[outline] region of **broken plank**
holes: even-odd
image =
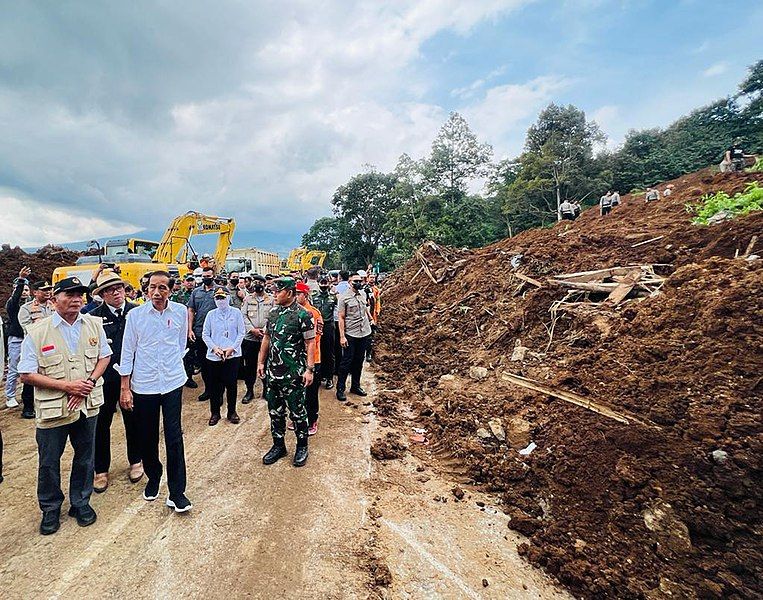
[[[543,287],[543,283],[539,281],[528,276],[524,275],[520,273],[512,273],[515,277],[523,281],[531,284],[539,288]]]
[[[595,292],[610,293],[620,284],[616,283],[590,282],[566,281],[561,281],[554,279],[550,279],[549,282],[564,287],[578,290]]]
[[[606,300],[617,306],[622,302],[633,289],[643,274],[639,272],[633,275],[627,276],[625,281],[621,282],[610,294]]]
[[[502,379],[531,390],[546,394],[564,401],[587,409],[591,411],[619,422],[625,424],[629,425],[633,422],[654,427],[658,426],[644,422],[632,416],[626,415],[574,393],[551,386],[511,373],[504,371],[502,374]]]
[[[752,252],[755,245],[757,241],[758,237],[757,235],[753,235],[751,238],[749,243],[743,255],[742,254],[742,258],[747,258]]]
[[[663,239],[666,236],[662,235],[661,236],[657,236],[657,237],[642,241],[631,245],[631,248],[635,248],[644,245]]]
[[[584,282],[600,280],[617,275],[627,275],[634,271],[643,268],[637,265],[636,266],[618,267],[573,273],[557,275],[553,275],[553,279],[560,280]]]

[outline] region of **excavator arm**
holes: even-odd
[[[235,225],[235,219],[206,215],[193,211],[189,212],[174,219],[165,232],[154,257],[154,261],[169,264],[177,263],[182,264],[187,263],[190,238],[195,235],[218,234],[218,239],[214,257],[218,269],[224,266],[228,250],[231,246]]]

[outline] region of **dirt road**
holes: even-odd
[[[93,495],[92,504],[99,516],[96,525],[80,529],[72,518],[63,517],[60,532],[45,538],[36,533],[40,516],[35,497],[36,453],[32,423],[20,419],[17,411],[1,410],[0,423],[5,443],[5,482],[0,485],[0,584],[5,598],[109,597],[155,598],[298,598],[310,597],[335,598],[567,598],[547,578],[521,561],[514,550],[518,538],[507,528],[504,514],[489,508],[491,499],[469,492],[462,502],[454,502],[451,478],[428,471],[412,457],[380,463],[370,458],[369,447],[378,427],[371,406],[351,397],[351,406],[341,406],[330,392],[323,392],[320,431],[311,441],[309,466],[295,470],[287,460],[266,468],[260,461],[270,442],[266,406],[261,399],[240,408],[242,423],[236,427],[224,421],[212,428],[206,424],[208,405],[196,401],[196,390],[186,390],[183,416],[190,497],[195,507],[189,514],[176,515],[163,505],[164,496],[152,504],[140,498],[144,481],[134,485],[127,481],[122,423],[115,417],[112,433],[112,484],[106,493]],[[69,448],[62,462],[62,480],[68,481]],[[365,384],[373,390],[374,382],[370,375]]]

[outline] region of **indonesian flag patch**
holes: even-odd
[[[55,345],[50,344],[52,345],[46,345],[41,348],[41,352],[43,356],[47,356],[52,354],[55,353],[56,349]]]

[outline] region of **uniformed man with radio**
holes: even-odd
[[[57,282],[53,289],[56,313],[31,326],[22,344],[19,371],[23,382],[33,386],[39,463],[37,492],[39,504],[43,514],[39,532],[44,535],[55,533],[60,527],[60,511],[64,498],[60,483],[60,459],[69,439],[74,451],[71,472],[69,496],[71,505],[68,515],[76,517],[78,524],[84,527],[96,522],[96,514],[89,503],[93,488],[94,450],[97,415],[104,401],[101,376],[107,367],[112,353],[100,318],[82,314],[83,296],[89,289],[76,277],[69,277]]]

